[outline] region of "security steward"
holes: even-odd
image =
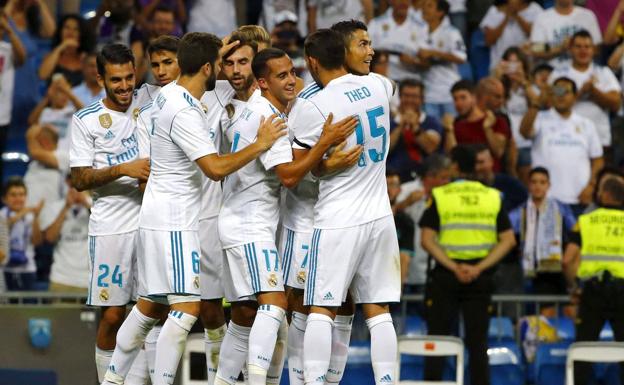
[[[476,181],[475,173],[476,153],[472,148],[465,146],[456,146],[451,153],[454,182],[433,189],[432,198],[420,221],[422,246],[435,261],[435,267],[429,271],[425,294],[426,300],[426,319],[429,335],[451,335],[454,322],[462,311],[465,329],[465,344],[470,357],[470,377],[472,385],[489,385],[489,367],[487,353],[487,336],[491,295],[493,291],[492,268],[514,247],[516,242],[507,213],[502,208],[500,192]],[[442,378],[444,358],[428,357],[425,361],[425,381],[438,381]]]
[[[563,269],[573,302],[580,301],[576,324],[576,341],[597,341],[606,320],[610,321],[616,341],[624,341],[624,182],[617,178],[610,178],[604,182],[598,194],[599,209],[580,216],[564,254]],[[575,384],[587,384],[591,373],[591,363],[576,363],[574,370]],[[621,381],[624,385],[624,367],[620,367]]]

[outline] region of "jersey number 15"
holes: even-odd
[[[381,151],[375,148],[365,149],[360,156],[358,163],[358,167],[365,167],[367,164],[367,156],[375,163],[384,161],[386,154],[386,150],[387,134],[386,129],[382,126],[378,125],[377,118],[384,115],[384,109],[381,105],[371,109],[366,112],[371,139],[373,138],[382,137],[382,142]],[[361,117],[357,114],[358,123],[355,129],[357,145],[364,145],[366,141],[364,129]]]

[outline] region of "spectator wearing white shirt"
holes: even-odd
[[[498,0],[488,10],[479,27],[483,30],[486,44],[490,49],[490,68],[493,69],[499,62],[507,48],[514,46],[520,46],[527,42],[531,33],[532,25],[536,18],[543,10],[539,5],[530,0]]]
[[[575,6],[573,0],[556,0],[554,7],[543,12],[536,18],[531,31],[531,51],[535,59],[550,60],[550,64],[556,68],[566,57],[569,40],[575,32],[584,29],[588,31],[596,44],[602,43],[602,37],[596,16],[593,12],[583,7]]]
[[[353,19],[362,21],[367,23],[374,17],[374,5],[373,0],[307,0],[307,9],[308,21],[307,19],[308,34],[322,28],[329,28],[334,24],[341,21]]]
[[[371,20],[368,26],[368,32],[376,51],[384,51],[389,53],[389,71],[388,76],[395,81],[399,81],[409,78],[420,79],[423,67],[421,61],[417,56],[419,47],[426,37],[425,25],[418,21],[415,12],[411,11],[409,0],[390,0],[391,7],[383,14]]]
[[[573,107],[576,101],[577,88],[574,80],[564,77],[555,80],[551,88],[553,108],[546,111],[538,112],[540,107],[536,101],[532,100],[528,111],[521,122],[520,131],[523,136],[532,141],[532,159],[533,167],[541,166],[550,171],[552,186],[550,191],[551,196],[571,206],[576,217],[581,214],[586,205],[591,203],[597,175],[603,164],[603,149],[594,125],[592,121],[574,112]]]
[[[450,88],[461,79],[457,66],[465,62],[467,57],[465,44],[459,31],[445,19],[449,11],[449,3],[445,0],[426,0],[423,7],[423,17],[428,26],[427,36],[423,45],[419,50],[418,56],[428,67],[423,76],[425,87],[425,110],[427,114],[440,120],[446,114],[456,115]]]
[[[46,204],[40,215],[40,227],[47,242],[55,244],[53,256],[53,261],[50,274],[50,291],[83,293],[86,295],[89,281],[89,269],[86,250],[88,242],[88,226],[91,204],[91,200],[85,192],[79,192],[71,186],[70,181],[67,177],[68,187],[65,198]]]
[[[622,101],[620,84],[611,70],[607,67],[601,66],[593,63],[595,48],[590,33],[584,30],[575,33],[570,40],[570,48],[571,60],[564,65],[554,70],[550,77],[550,82],[560,77],[568,77],[574,81],[578,90],[577,101],[573,110],[580,115],[589,119],[594,123],[602,146],[606,148],[610,147],[612,142],[612,134],[609,113],[618,111]]]
[[[189,22],[187,28],[187,32],[205,32],[212,33],[221,38],[225,37],[237,28],[235,1],[229,0],[212,0],[210,1],[193,1],[189,13]]]
[[[105,91],[101,85],[97,82],[97,66],[96,62],[97,52],[88,52],[82,59],[83,66],[82,67],[83,81],[78,85],[72,88],[72,92],[81,103],[83,106],[87,106],[105,97],[106,96]]]

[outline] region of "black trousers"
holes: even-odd
[[[615,341],[624,341],[624,280],[607,277],[602,280],[593,279],[585,283],[581,296],[578,315],[576,322],[576,341],[597,341],[605,322],[609,321],[613,330]],[[588,383],[591,375],[591,363],[577,362],[574,368],[575,385],[584,385]],[[620,365],[620,383],[624,385],[624,365]]]
[[[465,329],[465,338],[464,342],[470,356],[469,369],[470,380],[472,385],[489,385],[490,381],[487,351],[487,337],[490,313],[491,295],[493,290],[492,277],[487,271],[469,284],[461,284],[452,272],[438,265],[431,271],[426,289],[426,318],[429,335],[452,335],[452,328],[460,312],[463,317]],[[444,367],[444,358],[425,357],[425,381],[437,381],[441,380]]]

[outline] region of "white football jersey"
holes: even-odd
[[[201,103],[207,111],[206,113],[210,135],[216,148],[220,153],[221,139],[222,135],[220,127],[220,119],[226,105],[230,103],[236,93],[227,80],[217,80],[215,90],[204,93],[201,99]],[[222,193],[221,182],[217,182],[210,179],[203,175],[202,188],[202,195],[200,215],[200,220],[215,217],[219,215],[222,199]]]
[[[101,100],[73,114],[70,132],[70,167],[91,167],[95,169],[101,169],[132,161],[139,158],[138,140],[132,115],[132,110],[128,109],[125,113],[108,109]],[[135,178],[122,177],[105,185],[93,189],[93,203],[89,224],[89,235],[108,235],[124,233],[137,230],[138,226],[138,215],[141,204],[141,194],[138,188],[138,182]]]
[[[199,158],[216,152],[210,136],[205,113],[201,106],[200,101],[195,98],[184,88],[173,82],[162,88],[153,104],[152,113],[154,125],[153,134],[150,139],[151,153],[151,172],[144,195],[140,216],[140,228],[168,231],[197,231],[201,199],[202,172],[195,162]]]
[[[335,123],[348,116],[358,116],[359,123],[355,131],[347,140],[347,149],[359,144],[363,146],[364,150],[357,165],[332,175],[320,177],[319,194],[314,210],[314,227],[320,229],[343,228],[364,224],[388,215],[392,215],[385,178],[386,167],[385,162],[389,147],[390,109],[389,105],[393,92],[393,86],[389,80],[379,75],[358,76],[346,74],[329,82],[323,89],[304,102],[312,104],[315,108],[305,108],[304,114],[297,119],[302,123],[296,125],[294,147],[301,149],[312,147],[319,139],[327,116],[332,112]]]
[[[277,165],[292,161],[292,150],[288,137],[284,136],[277,140],[269,150],[265,152],[258,158],[227,177],[223,185],[223,203],[219,217],[219,235],[223,248],[229,248],[255,241],[274,241],[279,217],[279,207],[280,181],[273,169]],[[230,145],[233,153],[246,147],[255,141],[262,116],[267,118],[278,110],[265,98],[256,92],[252,96],[238,118],[224,131],[224,138]]]
[[[297,232],[311,232],[313,228],[314,212],[314,206],[318,197],[318,181],[310,172],[293,189],[286,189],[285,196],[281,208],[282,224],[287,228]],[[295,131],[297,126],[309,127],[305,120],[306,116],[306,109],[317,108],[311,103],[305,101],[317,94],[322,89],[315,83],[311,83],[300,92],[292,107],[288,118],[289,138],[293,146],[295,142]]]

